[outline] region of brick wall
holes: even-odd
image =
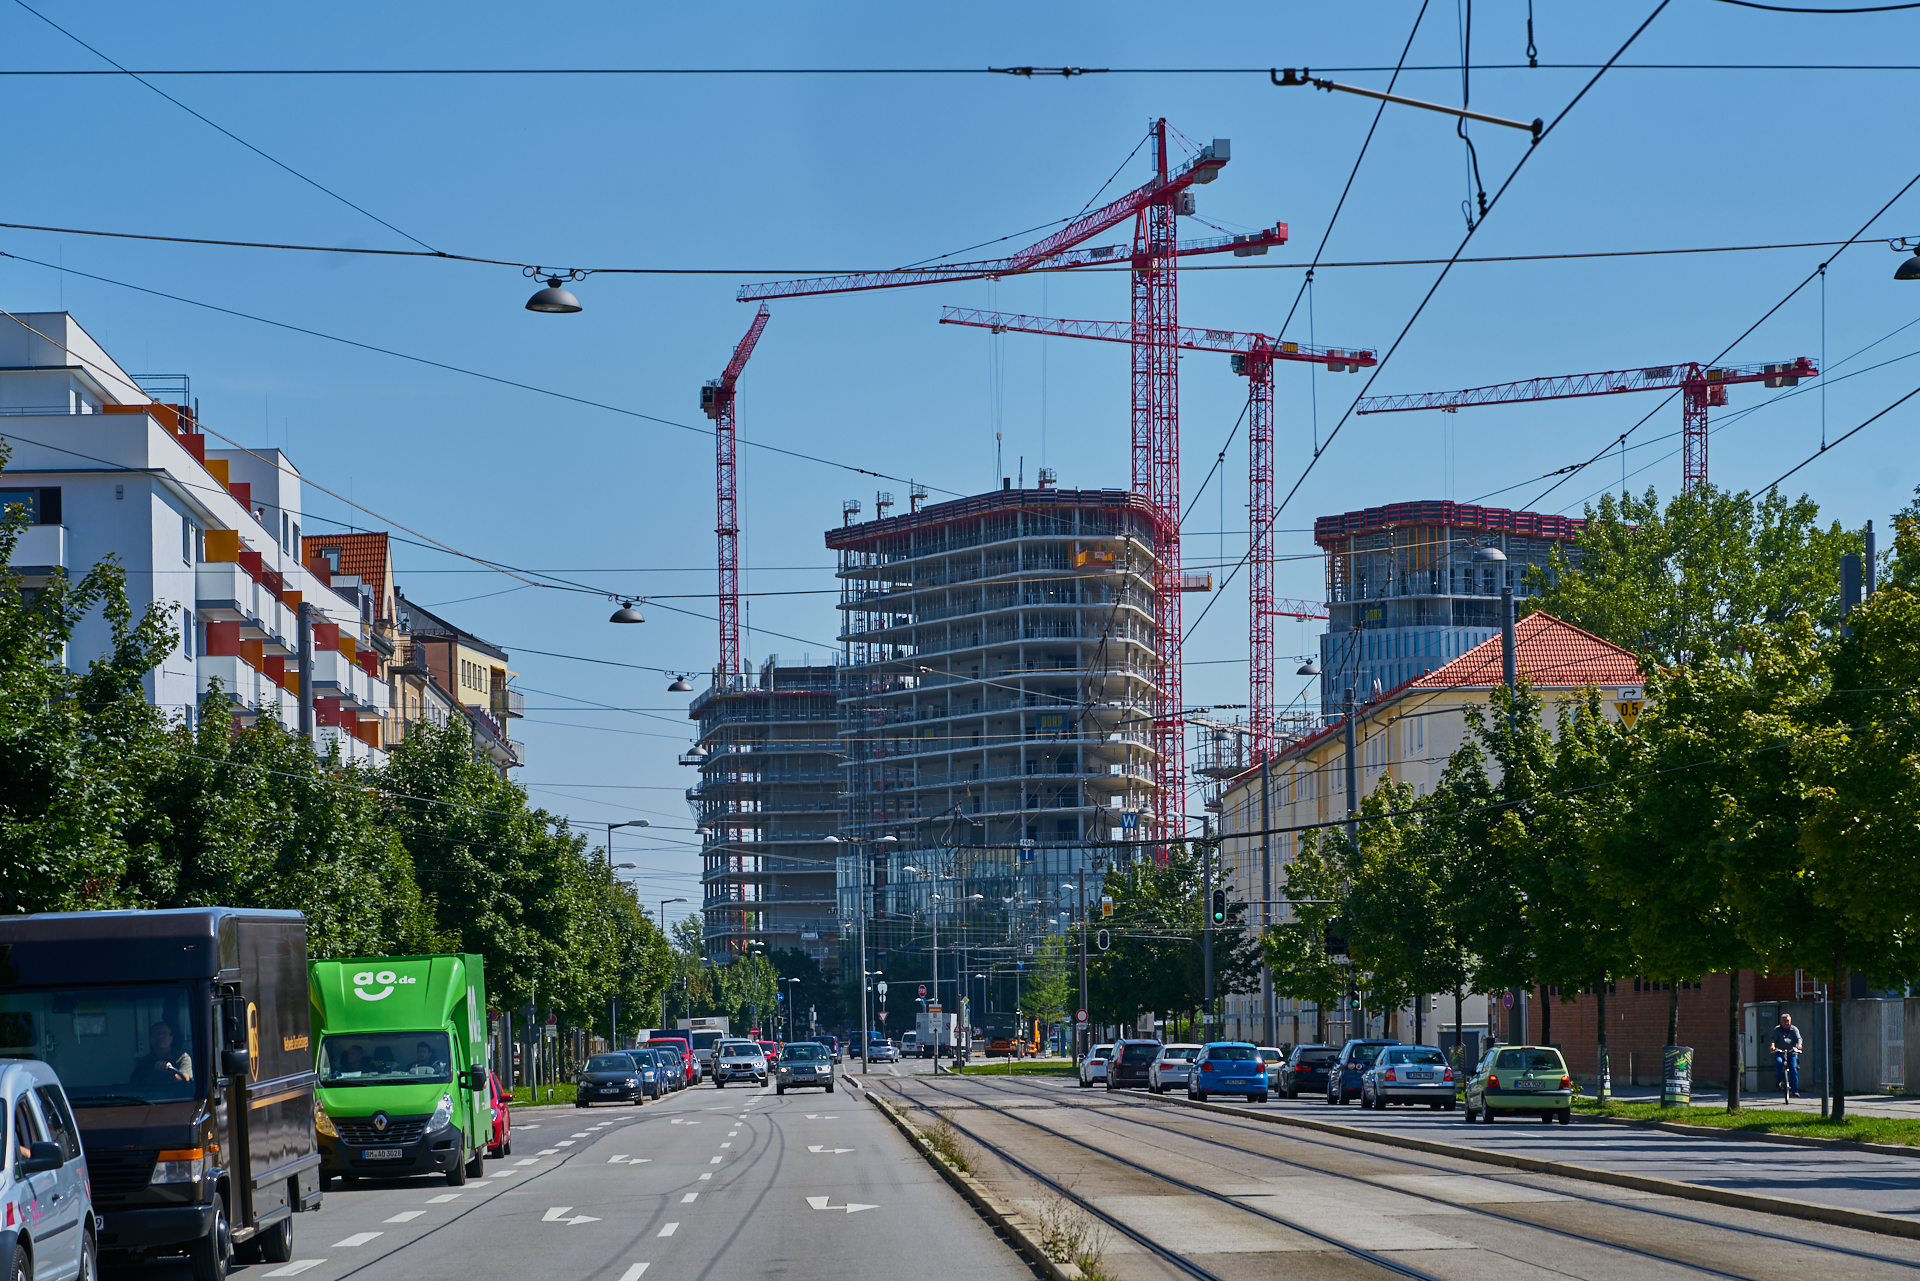
[[[1606,996],[1609,1060],[1614,1084],[1659,1085],[1662,1047],[1666,1042],[1669,993],[1665,986],[1644,980],[1620,979],[1611,984]],[[1728,976],[1711,973],[1698,984],[1682,984],[1678,1004],[1679,1044],[1693,1046],[1695,1082],[1724,1084],[1728,1075]],[[1536,988],[1529,999],[1528,1032],[1530,1039],[1559,1046],[1574,1076],[1590,1082],[1597,1078],[1597,999],[1589,991],[1554,990],[1549,1028],[1543,1030],[1540,989]],[[1793,977],[1757,977],[1750,971],[1741,972],[1741,1003],[1792,995]],[[1500,1039],[1507,1040],[1511,1013],[1496,1006]]]

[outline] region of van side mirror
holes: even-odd
[[[223,1050],[221,1056],[222,1074],[233,1077],[244,1077],[249,1074],[250,1060],[249,1051],[245,1048]]]
[[[474,1067],[467,1070],[463,1075],[463,1085],[467,1090],[475,1092],[482,1092],[486,1090],[488,1085],[486,1069],[478,1067]]]
[[[29,1158],[17,1165],[16,1172],[23,1175],[54,1170],[64,1165],[65,1161],[64,1154],[59,1144],[51,1141],[38,1141],[31,1144]]]
[[[222,1019],[222,1044],[229,1049],[244,1049],[249,1043],[247,1020],[247,1000],[243,997],[222,997],[219,1002]]]

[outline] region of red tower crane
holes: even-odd
[[[740,646],[740,605],[738,555],[737,450],[735,411],[737,382],[768,322],[770,311],[763,303],[720,378],[702,385],[700,396],[701,408],[715,423],[717,479],[718,605],[720,651],[716,685],[742,673]]]
[[[1679,388],[1683,393],[1683,491],[1689,491],[1708,481],[1708,408],[1726,405],[1726,386],[1760,381],[1770,388],[1795,386],[1801,378],[1820,374],[1809,358],[1802,357],[1791,363],[1707,367],[1694,363],[1531,380],[1456,391],[1364,398],[1356,404],[1355,413],[1364,414],[1437,408],[1450,413],[1465,405],[1523,402],[1604,395],[1623,392]]]
[[[1273,367],[1276,360],[1324,364],[1331,372],[1352,371],[1378,363],[1372,351],[1313,347],[1256,333],[1175,327],[1167,344],[1171,349],[1230,353],[1233,371],[1249,378],[1250,516],[1252,541],[1249,553],[1250,663],[1249,726],[1255,763],[1273,751],[1276,719],[1274,617],[1327,617],[1323,606],[1297,601],[1277,602],[1274,594],[1273,563],[1274,486]],[[1124,323],[1064,320],[949,307],[943,311],[940,322],[988,329],[1130,343],[1133,326]]]
[[[999,278],[1031,271],[1130,263],[1132,286],[1132,410],[1131,475],[1133,491],[1148,498],[1156,525],[1154,584],[1158,644],[1152,732],[1157,816],[1162,838],[1184,834],[1184,753],[1181,646],[1177,349],[1170,338],[1178,327],[1176,264],[1187,255],[1230,251],[1239,256],[1257,255],[1287,240],[1286,223],[1248,235],[1179,244],[1175,232],[1176,215],[1193,212],[1191,186],[1212,182],[1231,156],[1228,140],[1216,139],[1182,167],[1169,163],[1167,121],[1161,117],[1153,126],[1155,172],[1147,182],[1101,209],[1078,216],[1060,230],[1009,258],[742,286],[739,301],[848,292],[952,281]],[[1131,218],[1135,221],[1131,251],[1117,245],[1076,251],[1075,246]]]

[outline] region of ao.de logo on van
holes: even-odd
[[[412,976],[397,976],[394,971],[384,970],[378,972],[364,971],[353,974],[354,992],[360,999],[368,1001],[380,1001],[390,995],[397,985],[413,984],[418,981]],[[376,986],[380,987],[378,991],[366,990]]]

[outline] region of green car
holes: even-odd
[[[1544,1124],[1557,1119],[1563,1126],[1571,1122],[1572,1083],[1560,1051],[1552,1047],[1493,1045],[1484,1054],[1465,1088],[1464,1116],[1468,1124],[1480,1119],[1493,1124],[1497,1114],[1537,1115]]]

